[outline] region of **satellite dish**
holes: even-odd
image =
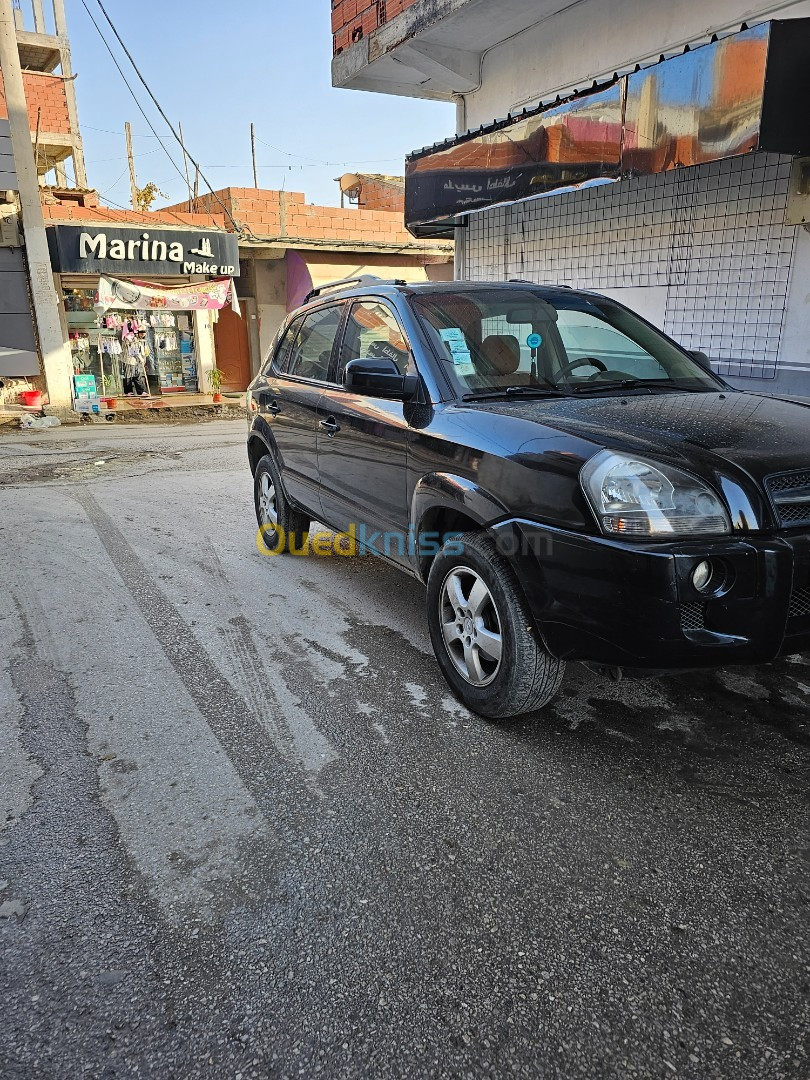
[[[354,198],[358,197],[362,183],[361,179],[357,174],[351,173],[346,173],[341,176],[338,181],[342,192],[350,198]]]

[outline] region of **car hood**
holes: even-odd
[[[588,398],[540,399],[510,403],[485,403],[484,408],[532,421],[604,447],[653,455],[686,463],[705,456],[720,457],[758,480],[772,473],[810,466],[810,409],[802,403],[748,393],[729,391],[720,393],[664,393]]]

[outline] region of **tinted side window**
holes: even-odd
[[[275,350],[274,354],[273,365],[278,372],[285,372],[287,369],[287,365],[294,340],[303,320],[303,317],[298,317],[292,321],[280,340]]]
[[[337,381],[343,382],[343,369],[350,360],[361,358],[390,359],[395,363],[401,374],[408,374],[411,361],[409,346],[392,311],[385,305],[376,301],[363,301],[353,305],[347,322],[338,366]]]
[[[291,374],[321,381],[327,381],[333,344],[340,325],[343,309],[342,305],[334,305],[316,311],[304,317],[303,325],[292,350],[287,370]]]

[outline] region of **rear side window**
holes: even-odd
[[[278,372],[286,372],[293,343],[303,320],[303,315],[292,321],[283,335],[274,353],[273,365]]]
[[[304,317],[302,326],[290,354],[287,370],[289,374],[320,381],[327,381],[333,347],[341,321],[343,309],[343,305],[334,305],[314,311]]]

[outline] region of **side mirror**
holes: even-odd
[[[712,374],[713,372],[710,360],[706,353],[698,350],[690,352],[691,357],[695,360],[698,365],[706,371]]]
[[[389,359],[365,357],[352,360],[346,364],[343,375],[344,387],[358,393],[376,397],[403,400],[410,398],[416,393],[418,379],[413,375],[402,375],[393,361]]]

